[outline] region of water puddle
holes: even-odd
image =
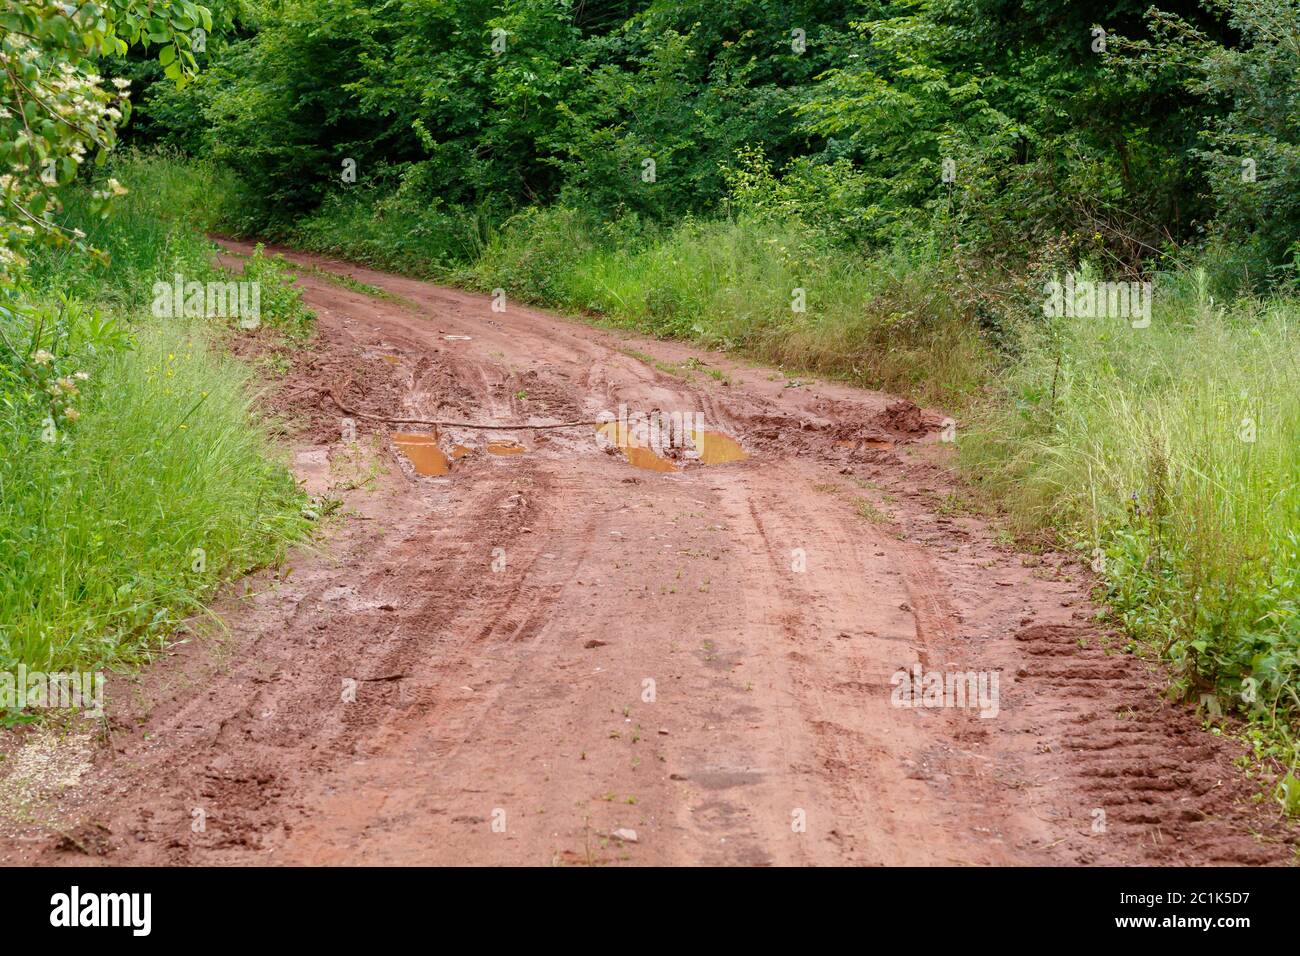
[[[659,455],[651,447],[636,447],[624,446],[620,449],[629,463],[638,469],[660,472],[677,472],[679,467],[670,460]],[[619,423],[615,421],[596,426],[596,431],[612,444],[617,445],[619,436]]]
[[[487,441],[486,450],[487,452],[494,455],[518,455],[525,453],[525,448],[517,441],[505,439],[495,439]]]
[[[706,465],[720,464],[747,459],[749,455],[740,444],[728,435],[715,431],[704,431],[698,461]],[[673,460],[658,454],[652,447],[644,446],[635,447],[623,446],[620,450],[630,465],[639,469],[665,473],[682,471],[681,466]],[[619,422],[609,422],[596,427],[596,431],[601,434],[606,442],[617,445],[619,434]]]
[[[671,460],[658,455],[649,447],[627,447],[622,450],[629,463],[638,469],[660,472],[675,472],[681,470]]]
[[[450,454],[451,461],[457,461],[473,452],[473,449],[461,444],[453,444]]]
[[[724,433],[712,431],[704,431],[703,436],[702,448],[699,460],[705,464],[719,464],[747,459],[748,455],[740,444]]]
[[[410,460],[417,474],[425,476],[444,476],[450,472],[450,461],[438,446],[436,434],[424,433],[394,433],[392,437],[393,444]]]

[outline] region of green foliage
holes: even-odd
[[[282,256],[266,256],[263,245],[259,243],[251,256],[246,259],[239,280],[247,282],[257,283],[260,291],[260,320],[262,324],[283,333],[291,338],[301,339],[310,335],[313,328],[315,314],[303,303],[302,290],[296,286],[295,280]]]
[[[287,472],[270,458],[266,432],[249,406],[248,372],[234,360],[218,358],[200,328],[150,327],[138,334],[133,348],[77,357],[76,364],[89,370],[80,419],[48,443],[27,417],[0,410],[0,578],[0,669],[11,670],[20,662],[50,670],[93,667],[133,660],[159,644],[182,619],[200,609],[198,601],[221,580],[271,560],[304,529],[299,494]]]
[[[1137,330],[1121,319],[1060,319],[1049,331],[1031,330],[1018,362],[1001,377],[1004,400],[989,406],[958,444],[970,476],[1007,507],[1022,528],[1061,531],[1087,554],[1100,547],[1106,598],[1127,630],[1172,659],[1191,689],[1214,688],[1259,719],[1278,720],[1293,738],[1300,708],[1300,461],[1300,308],[1293,299],[1242,300],[1225,308],[1214,305],[1204,270],[1162,276],[1156,287],[1151,327]],[[1256,683],[1259,708],[1243,700],[1243,680]]]
[[[420,183],[422,168],[412,168],[398,190],[389,193],[366,185],[331,195],[319,208],[296,222],[287,235],[295,247],[345,256],[357,262],[425,277],[438,276],[445,267],[474,259],[482,246],[489,224],[495,217],[488,208],[444,207],[439,200],[422,198],[426,191]]]
[[[531,301],[605,317],[607,321],[657,335],[685,339],[779,363],[796,371],[817,371],[935,402],[963,404],[979,385],[991,359],[951,269],[930,250],[894,251],[866,260],[840,249],[824,234],[801,223],[753,217],[708,221],[686,220],[670,228],[639,230],[634,221],[602,225],[583,212],[558,208],[525,211],[492,237],[480,258],[456,277],[482,289],[500,288]],[[804,289],[807,311],[795,311],[795,295]]]
[[[0,308],[0,671],[23,663],[48,670],[122,665],[147,655],[222,582],[279,557],[287,543],[306,532],[302,497],[271,443],[265,418],[251,407],[253,384],[245,366],[222,354],[218,337],[229,333],[200,319],[149,320],[151,284],[179,269],[188,275],[222,277],[211,263],[214,246],[193,229],[204,224],[221,198],[220,179],[204,164],[180,165],[173,155],[119,155],[112,170],[132,191],[102,220],[75,188],[67,194],[66,225],[85,229],[110,255],[106,264],[95,264],[65,248],[43,248],[32,260],[25,301],[12,296]],[[297,290],[288,287],[281,265],[259,253],[250,267],[264,288],[262,316],[267,324],[298,335],[306,321]]]
[[[1294,0],[1217,0],[1216,5],[1242,42],[1231,46],[1221,44],[1180,17],[1153,12],[1153,24],[1162,41],[1158,45],[1134,44],[1130,60],[1151,71],[1161,64],[1175,63],[1189,93],[1214,107],[1206,117],[1206,130],[1191,154],[1204,166],[1218,213],[1214,231],[1220,250],[1232,243],[1244,246],[1231,267],[1235,275],[1221,275],[1219,284],[1255,286],[1279,271],[1294,286],[1300,259],[1300,73],[1300,3]]]
[[[0,167],[7,171],[0,177],[0,282],[13,283],[25,262],[23,251],[34,244],[72,244],[85,252],[82,233],[57,226],[52,217],[59,209],[57,188],[72,181],[91,148],[99,150],[96,161],[101,163],[116,142],[117,127],[129,117],[128,81],[119,79],[108,90],[96,70],[96,58],[124,54],[132,45],[147,49],[156,45],[165,76],[178,84],[186,82],[197,66],[192,51],[192,31],[212,29],[210,10],[187,0],[109,0],[72,5],[42,0],[8,0],[0,16]],[[89,208],[101,213],[122,188],[113,180],[90,194]]]
[[[219,277],[213,259],[213,246],[202,233],[211,227],[233,186],[233,176],[202,162],[180,163],[174,151],[146,153],[129,150],[116,152],[105,172],[121,181],[128,191],[105,216],[98,214],[89,199],[90,189],[68,189],[61,224],[66,228],[81,230],[102,255],[89,263],[72,247],[45,250],[30,264],[28,284],[37,297],[62,293],[93,300],[124,317],[149,308],[152,283],[179,272],[199,280]]]

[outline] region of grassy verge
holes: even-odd
[[[78,421],[58,427],[55,441],[42,441],[40,423],[7,418],[3,424],[4,445],[11,451],[0,468],[0,538],[7,546],[0,567],[0,619],[4,620],[1,670],[22,663],[52,671],[90,668],[132,660],[200,606],[200,602],[220,581],[274,559],[306,526],[293,478],[274,460],[267,437],[254,423],[247,370],[235,360],[220,356],[204,329],[151,326],[136,333],[133,346],[91,363]]]
[[[1194,271],[1163,277],[1156,283],[1151,327],[1134,329],[1122,319],[1061,319],[1033,332],[1018,360],[1006,366],[996,399],[983,405],[973,428],[959,442],[963,466],[1023,531],[1051,530],[1085,552],[1104,583],[1105,598],[1132,638],[1171,660],[1188,696],[1211,691],[1252,720],[1281,756],[1294,760],[1300,655],[1300,302],[1288,297],[1217,305],[1206,293],[1204,274]]]
[[[628,239],[614,227],[601,231],[576,212],[560,209],[524,215],[492,236],[478,260],[454,274],[460,282],[482,289],[502,288],[510,295],[572,311],[595,314],[606,321],[652,335],[691,340],[803,372],[816,372],[942,404],[963,404],[978,387],[992,357],[961,302],[950,294],[944,262],[923,252],[865,258],[831,244],[816,231],[798,222],[745,217],[685,222]]]
[[[33,261],[29,287],[0,313],[0,548],[0,670],[12,671],[19,664],[48,671],[113,667],[140,661],[225,580],[277,559],[287,543],[305,534],[304,501],[253,405],[254,384],[246,367],[227,354],[222,342],[237,331],[228,319],[152,318],[149,308],[153,284],[181,272],[187,281],[224,278],[211,263],[212,245],[201,234],[210,221],[216,174],[162,157],[124,157],[112,172],[132,191],[110,220],[84,218],[76,192],[67,197],[67,217],[113,258],[105,267],[55,253]],[[274,261],[260,256],[249,275],[262,283],[263,334],[302,333],[310,319]]]

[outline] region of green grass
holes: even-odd
[[[81,419],[59,430],[62,440],[46,444],[21,422],[3,421],[3,443],[8,452],[0,466],[0,669],[11,669],[20,662],[50,670],[93,667],[136,659],[170,632],[221,580],[276,559],[286,543],[304,532],[301,495],[274,453],[260,419],[251,408],[248,372],[241,364],[216,353],[203,329],[154,326],[140,331],[134,346],[91,366]]]
[[[1211,688],[1266,725],[1291,749],[1300,705],[1300,304],[1292,298],[1217,304],[1206,293],[1204,272],[1163,276],[1156,284],[1151,327],[1136,330],[1120,319],[1061,319],[1050,331],[1036,330],[1001,380],[1001,392],[959,441],[963,466],[1023,531],[1050,529],[1098,558],[1105,598],[1130,634],[1172,661],[1188,694]]]
[[[150,317],[152,283],[182,271],[187,281],[221,277],[211,260],[215,247],[203,235],[220,205],[222,177],[205,166],[181,165],[173,157],[125,154],[108,170],[131,190],[110,219],[88,219],[75,189],[65,197],[66,218],[111,257],[105,266],[63,251],[35,258],[22,305],[0,319],[0,564],[0,671],[23,664],[48,670],[118,667],[138,662],[165,642],[180,621],[199,610],[220,583],[279,558],[287,544],[306,533],[305,502],[253,402],[255,387],[250,369],[227,354],[224,342],[237,331],[229,320]],[[309,332],[311,318],[275,260],[258,255],[246,277],[262,282],[262,335],[282,333],[294,342]]]
[[[400,303],[409,307],[414,305],[399,295],[389,291],[363,282],[350,275],[335,272],[312,265],[296,267],[300,271],[305,271],[316,277],[345,289],[373,298],[382,299]]]
[[[964,405],[987,376],[992,357],[942,261],[924,253],[884,253],[868,258],[829,243],[820,233],[799,223],[748,218],[682,222],[674,227],[627,236],[616,226],[600,227],[573,210],[554,209],[524,213],[491,236],[478,260],[452,273],[454,280],[484,290],[501,288],[513,297],[602,318],[606,322],[658,336],[690,340],[801,371],[826,374],[938,404]]]
[[[449,265],[473,259],[481,248],[487,220],[482,212],[440,208],[417,201],[401,191],[386,194],[360,186],[330,199],[319,209],[296,223],[290,232],[282,238],[296,248],[343,256],[357,263],[425,278],[441,277]]]
[[[108,265],[92,264],[70,247],[36,257],[31,266],[31,282],[37,293],[61,293],[89,300],[120,313],[143,312],[149,308],[152,283],[178,272],[197,282],[219,277],[211,259],[214,247],[204,234],[213,228],[234,180],[205,163],[182,161],[174,155],[127,152],[116,157],[105,175],[115,176],[129,191],[115,203],[111,216],[103,218],[86,213],[85,192],[79,186],[65,189],[62,197],[68,222],[86,232],[89,245],[109,255]]]

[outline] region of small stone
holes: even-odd
[[[611,836],[624,842],[633,843],[639,842],[638,837],[635,831],[627,828],[620,828],[612,831]]]

